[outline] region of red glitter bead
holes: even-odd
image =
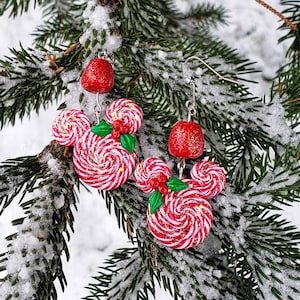
[[[178,121],[174,126],[171,131],[168,142],[168,149],[170,154],[176,157],[183,158],[190,158],[194,159],[200,157],[204,150],[204,136],[200,125],[194,122],[184,121]]]
[[[81,84],[84,89],[89,92],[93,93],[97,93],[104,94],[109,92],[112,88],[114,84],[114,74],[112,66],[109,61],[99,58],[95,58],[89,62],[84,71],[81,78]]]

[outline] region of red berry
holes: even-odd
[[[194,122],[182,121],[178,121],[174,126],[171,131],[168,142],[168,149],[170,154],[176,157],[183,158],[190,158],[194,159],[200,157],[204,150],[204,136],[200,125]]]
[[[167,185],[165,184],[167,183],[161,183],[158,187],[157,189],[160,193],[164,195],[168,193],[169,191],[169,189]]]
[[[165,174],[161,173],[158,173],[157,176],[157,180],[158,178],[159,182],[164,183],[168,180],[168,178]]]
[[[120,139],[120,132],[114,129],[111,133],[112,138],[117,141]]]
[[[160,183],[157,177],[153,177],[149,179],[149,183],[151,187],[151,188],[156,189],[158,188],[156,187],[158,187]]]
[[[119,134],[124,134],[129,132],[130,129],[129,129],[128,125],[124,124],[124,121],[122,120],[115,120],[112,125],[114,129],[115,130],[119,132],[121,133]]]
[[[89,62],[84,71],[81,78],[81,84],[84,89],[89,92],[94,93],[98,93],[102,94],[107,93],[111,90],[114,84],[114,72],[112,66],[109,61],[99,58],[95,58]]]
[[[112,125],[115,130],[120,131],[120,129],[123,125],[123,121],[121,120],[114,120]]]
[[[129,130],[130,130],[128,125],[122,125],[120,128],[121,135],[122,134],[124,134],[129,132]]]

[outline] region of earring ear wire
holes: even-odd
[[[223,76],[220,74],[208,64],[202,59],[196,56],[191,56],[185,60],[184,65],[189,61],[193,60],[197,60],[201,62],[204,66],[215,74],[220,80],[225,81],[232,83],[236,85],[238,85],[240,84],[236,81],[232,79],[227,78]]]
[[[195,88],[195,84],[194,79],[191,79],[190,84],[192,87],[192,101],[188,100],[185,104],[187,108],[188,114],[187,121],[190,122],[192,118],[192,117],[196,115],[196,99]]]
[[[100,101],[100,94],[98,93],[96,93],[96,103],[94,109],[94,113],[96,114],[97,122],[98,123],[100,122],[100,118],[102,114],[103,106],[102,101]]]

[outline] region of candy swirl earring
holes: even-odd
[[[212,209],[209,199],[219,194],[225,188],[226,178],[224,169],[214,162],[210,161],[200,161],[193,166],[190,172],[191,179],[184,179],[183,174],[186,166],[185,159],[194,159],[198,158],[203,154],[204,148],[204,137],[201,126],[197,123],[190,120],[196,115],[195,84],[191,81],[193,89],[192,101],[187,101],[186,105],[188,113],[187,121],[178,121],[174,126],[171,131],[168,142],[168,149],[170,154],[180,159],[177,165],[179,172],[179,179],[171,177],[171,171],[166,163],[157,158],[148,158],[142,161],[138,164],[134,174],[134,178],[137,185],[140,189],[146,193],[151,193],[147,213],[147,221],[149,230],[152,234],[161,244],[174,249],[181,249],[192,248],[202,243],[209,233],[212,225],[213,217]],[[222,76],[212,69],[216,73],[225,80]]]
[[[158,158],[152,157],[144,160],[138,164],[134,173],[134,178],[137,185],[143,192],[151,194],[147,211],[147,222],[149,230],[156,239],[163,245],[175,249],[181,249],[192,248],[202,243],[209,233],[211,228],[213,219],[212,208],[208,198],[215,196],[224,188],[224,183],[225,175],[222,167],[214,168],[214,163],[208,167],[196,164],[191,171],[191,179],[178,179],[171,176],[171,171],[167,164]],[[203,178],[207,179],[203,184]]]
[[[135,139],[132,135],[140,128],[142,121],[142,110],[134,101],[125,98],[113,101],[107,108],[106,113],[106,121],[102,121],[97,125],[91,128],[87,116],[83,113],[79,111],[73,110],[62,111],[54,121],[52,127],[53,134],[58,143],[63,145],[74,146],[73,155],[73,161],[75,170],[79,178],[86,183],[93,187],[104,190],[110,190],[115,189],[124,184],[131,175],[135,167],[137,157],[134,149]]]
[[[74,146],[73,160],[75,169],[78,175],[83,181],[96,188],[104,190],[112,190],[117,188],[126,182],[133,172],[137,159],[135,151],[135,139],[132,135],[140,128],[142,121],[142,110],[136,103],[129,99],[123,98],[114,101],[107,107],[106,114],[106,120],[103,120],[84,134]]]
[[[78,176],[82,181],[95,188],[106,190],[113,190],[124,184],[133,172],[137,159],[135,151],[135,139],[132,135],[140,128],[142,122],[143,114],[142,110],[134,101],[124,98],[113,101],[107,108],[105,115],[106,120],[99,121],[102,113],[102,105],[99,95],[108,92],[112,89],[114,81],[114,74],[111,64],[106,60],[102,58],[94,58],[87,66],[82,74],[81,83],[82,87],[87,91],[96,94],[96,104],[94,111],[99,124],[91,128],[89,118],[82,112],[74,109],[62,111],[53,122],[52,127],[53,136],[59,144],[66,146],[74,146],[72,156],[75,170]]]

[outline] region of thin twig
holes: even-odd
[[[64,54],[69,54],[70,53],[77,48],[80,44],[80,42],[76,42],[78,43],[75,43],[68,47],[64,52]]]
[[[56,57],[55,55],[51,55],[48,53],[46,53],[47,58],[52,66],[56,69],[55,72],[56,74],[61,73],[64,69],[64,67],[61,67],[57,65],[56,61]]]
[[[134,234],[133,231],[132,227],[130,223],[130,221],[127,217],[126,221],[126,225],[128,234],[129,234],[132,238]]]
[[[296,98],[295,98],[288,101],[289,103],[293,103],[299,101],[300,101],[300,97]]]
[[[262,0],[254,0],[258,3],[270,11],[277,16],[287,24],[292,30],[296,31],[298,30],[297,25],[295,25],[292,21],[287,18],[281,13],[268,4]]]
[[[278,90],[280,98],[282,96],[283,92],[283,83],[281,82],[279,82]]]
[[[131,80],[128,84],[129,85],[135,84],[142,76],[142,73],[144,72],[142,72],[139,74],[138,75],[135,79]]]
[[[153,270],[156,270],[157,268],[157,260],[156,255],[157,257],[155,246],[152,244],[150,244],[151,259],[151,263]]]
[[[66,157],[67,157],[70,150],[70,147],[69,146],[65,146],[63,153],[63,156]]]

